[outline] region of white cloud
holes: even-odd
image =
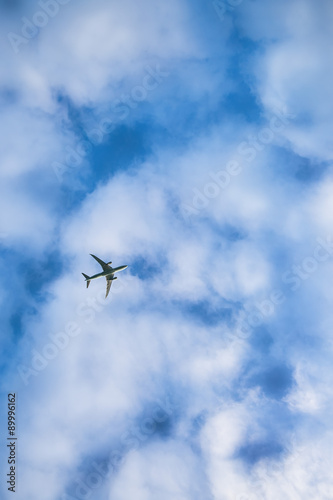
[[[330,360],[331,298],[330,261],[315,272],[265,325],[273,346],[249,346],[251,341],[232,343],[233,327],[221,319],[216,325],[183,311],[185,304],[209,304],[207,315],[230,309],[232,326],[241,311],[272,290],[284,269],[312,254],[318,236],[326,236],[331,226],[330,175],[313,187],[300,188],[297,180],[279,171],[281,156],[270,145],[282,143],[279,133],[248,162],[239,152],[239,145],[259,128],[237,120],[210,128],[200,135],[190,128],[188,142],[171,151],[167,144],[154,144],[150,163],[138,162],[97,187],[59,222],[54,192],[64,187],[46,180],[52,161],[60,157],[62,142],[75,142],[67,117],[53,98],[58,88],[79,106],[88,105],[99,115],[119,94],[141,81],[145,63],[162,62],[179,71],[166,90],[167,101],[156,97],[154,111],[164,125],[171,95],[175,91],[172,110],[178,106],[177,96],[188,96],[187,105],[199,104],[207,91],[215,93],[220,78],[209,79],[209,70],[194,81],[199,63],[208,55],[207,47],[191,28],[191,9],[186,3],[173,1],[159,6],[149,0],[140,4],[127,1],[123,3],[82,3],[80,16],[72,2],[15,58],[7,52],[8,72],[3,74],[4,84],[22,87],[9,116],[3,115],[2,129],[5,144],[3,162],[4,193],[0,201],[1,231],[8,233],[7,244],[25,252],[38,250],[40,256],[53,241],[68,264],[61,276],[50,284],[36,315],[28,317],[12,368],[1,384],[7,387],[15,377],[20,391],[21,479],[27,488],[21,493],[37,500],[54,499],[66,489],[85,461],[109,452],[115,440],[171,387],[178,407],[171,416],[170,435],[156,434],[138,449],[130,449],[123,464],[108,485],[111,498],[190,498],[239,499],[253,496],[253,481],[268,499],[329,497],[331,490],[325,435],[331,420]],[[274,20],[273,37],[283,28],[283,36],[268,45],[255,66],[259,94],[268,114],[285,107],[297,116],[281,133],[298,153],[324,159],[329,157],[328,134],[324,128],[330,121],[328,100],[330,76],[324,81],[324,38],[331,29],[315,12],[311,3],[292,3],[289,21],[280,5],[262,6],[266,16]],[[295,379],[283,401],[277,402],[300,426],[296,444],[274,460],[262,459],[249,471],[237,453],[249,436],[260,439],[266,434],[262,420],[272,401],[259,390],[249,391],[243,373],[250,363],[260,366],[261,356],[294,370]],[[177,212],[182,202],[191,204],[195,187],[203,192],[212,172],[219,172],[235,157],[242,169],[218,195],[209,199],[190,226]],[[130,265],[113,286],[109,301],[105,301],[105,280],[95,280],[87,291],[80,273],[99,268],[88,253]],[[16,361],[31,368],[33,348],[44,358],[50,344],[56,356],[45,361],[45,368],[30,376],[26,387],[18,377]],[[246,2],[237,11],[250,13],[253,24],[246,34],[258,41],[270,37],[266,23],[258,21],[258,3]],[[159,269],[155,275],[134,276],[134,263],[143,259]],[[36,198],[30,184],[22,186],[29,175],[41,176],[46,195]],[[314,421],[322,425],[317,444],[310,440]],[[55,334],[66,334],[68,346],[55,348]],[[73,322],[82,327],[78,335],[70,336],[66,331]],[[202,429],[194,428],[192,420],[203,414]],[[281,432],[281,448],[285,448],[289,434]],[[224,90],[208,102],[218,101],[230,84],[227,80]],[[316,86],[319,99],[310,99]]]
[[[111,86],[120,84],[125,77],[134,82],[137,75],[141,73],[145,62],[200,57],[200,46],[191,32],[188,10],[185,3],[173,1],[157,7],[151,0],[147,0],[139,5],[127,0],[120,5],[115,2],[98,1],[93,5],[84,1],[80,5],[80,15],[77,15],[77,7],[73,2],[63,6],[57,16],[48,23],[40,32],[38,36],[29,40],[28,44],[19,46],[19,53],[15,54],[8,42],[6,55],[12,71],[3,73],[3,80],[9,85],[14,85],[22,89],[26,104],[32,107],[41,107],[49,111],[53,109],[52,94],[55,89],[61,89],[76,103],[81,105],[108,100],[113,97]]]
[[[132,451],[128,457],[119,475],[111,486],[110,491],[110,499],[122,500],[133,496],[141,500],[145,499],[152,500],[157,497],[165,500],[171,497],[178,500],[198,498],[202,498],[205,493],[205,490],[202,479],[203,474],[198,460],[188,446],[174,441],[165,442],[151,444],[141,452]],[[196,482],[193,481],[193,477],[196,477]]]
[[[50,211],[46,209],[42,210],[39,203],[35,200],[20,186],[13,187],[8,182],[2,184],[0,203],[0,225],[1,231],[5,232],[6,236],[3,241],[4,246],[19,246],[24,245],[26,249],[43,251],[51,239],[55,224],[54,218]],[[16,203],[12,203],[14,199],[18,199]]]
[[[246,12],[259,13],[255,31],[267,36],[268,19],[274,19],[274,24],[281,26],[279,34],[273,30],[263,56],[258,57],[255,62],[255,73],[257,82],[255,88],[267,113],[286,107],[294,117],[290,126],[281,133],[291,145],[295,152],[303,156],[324,160],[332,159],[331,139],[329,131],[332,126],[332,107],[331,90],[333,82],[332,61],[331,55],[327,51],[327,41],[332,38],[332,20],[333,12],[331,2],[325,0],[319,4],[313,1],[304,2],[295,0],[286,9],[278,8],[276,1],[262,11],[262,6],[258,3],[248,3]],[[247,34],[256,38],[252,33],[253,24],[249,33],[243,18],[242,27]]]

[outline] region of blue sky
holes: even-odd
[[[24,500],[125,499],[233,500],[326,499],[333,497],[330,457],[332,446],[332,299],[331,274],[333,270],[332,167],[332,60],[331,53],[333,9],[329,0],[237,1],[171,0],[167,2],[44,0],[37,2],[1,2],[2,60],[0,95],[1,116],[0,252],[2,329],[0,366],[3,409],[9,392],[17,392],[18,461],[16,498]],[[105,283],[100,279],[86,289],[81,273],[94,274],[99,270],[90,253],[116,265],[128,264],[105,301]],[[0,450],[2,481],[7,473],[7,449]],[[1,409],[1,429],[6,429],[6,414]],[[2,499],[12,495],[3,484]]]

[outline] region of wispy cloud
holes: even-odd
[[[331,8],[328,2],[231,2],[172,1],[157,5],[154,1],[94,2],[52,1],[2,6],[3,56],[0,127],[4,145],[1,155],[0,235],[1,267],[0,301],[3,313],[1,392],[17,392],[18,454],[17,498],[38,500],[158,498],[250,500],[257,498],[330,498],[333,486],[331,478],[332,364],[332,185],[330,130],[331,121],[329,51]],[[129,266],[105,301],[105,283],[97,281],[86,289],[80,272],[88,270],[90,253]],[[7,468],[6,450],[0,449],[2,461]],[[26,39],[7,38],[7,32]],[[2,497],[9,499],[5,484]]]

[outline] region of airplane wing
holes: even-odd
[[[106,290],[106,294],[105,298],[107,298],[108,295],[110,290],[113,278],[113,275],[108,275],[110,276],[106,276],[107,285]]]
[[[109,265],[94,255],[92,254],[90,254],[101,266],[103,268],[103,272],[104,271],[111,269]]]

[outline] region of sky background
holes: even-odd
[[[1,499],[14,497],[7,489],[7,393],[17,394],[17,500],[282,500],[332,499],[332,337],[333,209],[332,134],[333,118],[332,3],[328,0],[175,0],[17,1],[0,1],[1,48],[0,125],[1,134],[0,259],[1,345]],[[81,272],[91,275],[100,271],[90,252],[115,266],[127,264],[105,301],[105,279],[93,281],[87,291]]]

